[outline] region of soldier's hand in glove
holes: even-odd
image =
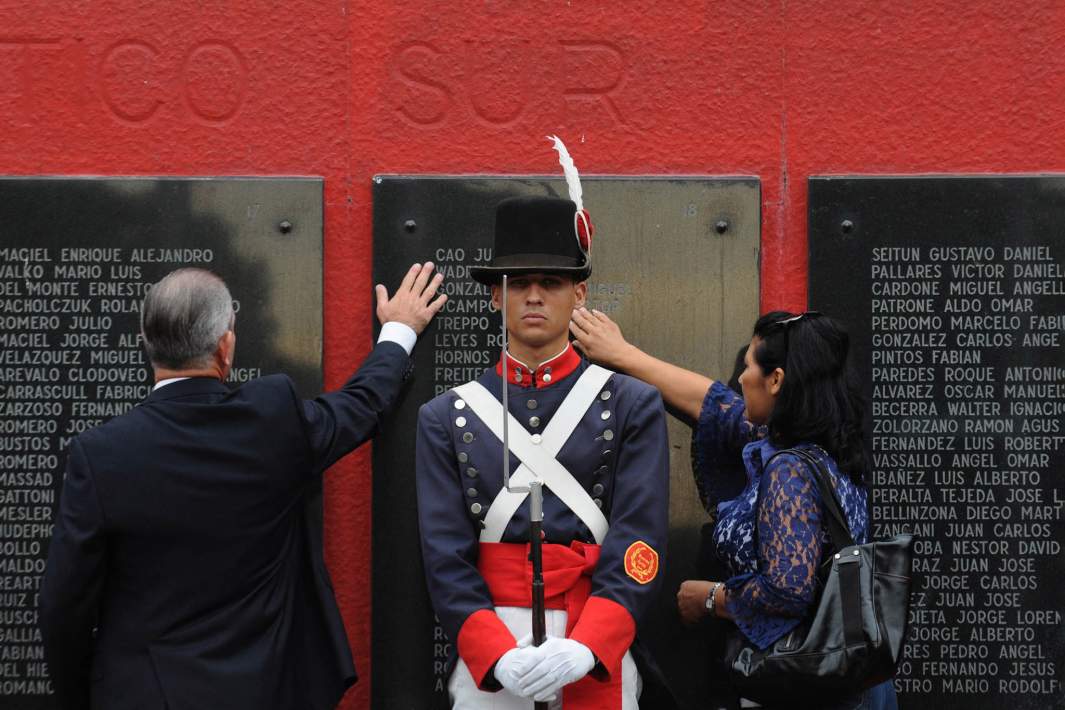
[[[494,673],[496,680],[502,685],[505,690],[518,697],[532,697],[524,695],[519,686],[519,682],[525,671],[532,668],[543,656],[542,647],[535,647],[531,645],[532,635],[527,635],[518,641],[518,646],[506,652],[495,664]]]
[[[539,648],[543,655],[535,664],[525,670],[519,681],[520,694],[537,702],[550,701],[560,693],[563,687],[584,677],[595,666],[595,658],[592,652],[584,645],[574,640],[549,636]]]

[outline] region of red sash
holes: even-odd
[[[567,611],[567,637],[578,621],[591,592],[591,579],[600,555],[601,546],[574,541],[568,546],[553,544],[543,544],[543,570],[546,608]],[[532,564],[529,560],[529,545],[514,543],[482,543],[479,547],[478,569],[488,585],[495,606],[531,607]],[[610,680],[604,681],[588,676],[565,687],[563,693],[563,706],[565,710],[621,710],[622,673],[619,669],[611,669]]]

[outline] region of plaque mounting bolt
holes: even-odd
[[[404,227],[405,231],[409,233],[413,233],[418,228],[416,223],[414,219],[409,219],[404,222]]]
[[[716,222],[715,226],[715,230],[719,235],[723,235],[728,230],[729,226],[729,222],[723,219]]]
[[[841,222],[840,227],[841,231],[845,234],[849,234],[853,232],[854,228],[854,224],[850,219],[846,219]]]
[[[278,226],[279,230],[282,234],[289,234],[292,230],[293,226],[291,222],[286,220],[280,222]]]

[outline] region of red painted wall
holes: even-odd
[[[1034,0],[974,0],[669,2],[573,0],[530,3],[511,0],[442,3],[419,0],[392,3],[257,0],[151,3],[138,0],[64,0],[39,4],[0,0],[0,174],[322,175],[326,178],[325,347],[326,383],[336,387],[369,349],[371,322],[371,177],[376,173],[556,173],[558,164],[543,135],[556,132],[566,140],[582,172],[613,174],[751,174],[761,178],[763,199],[762,308],[800,308],[805,302],[806,180],[809,175],[841,173],[1063,172],[1065,163],[1065,5]],[[369,452],[364,448],[334,468],[327,486],[327,553],[363,680],[346,698],[344,708],[368,707],[371,525]]]

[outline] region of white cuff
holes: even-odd
[[[398,321],[390,321],[383,324],[377,342],[393,342],[402,346],[409,356],[417,340],[417,335],[413,329],[407,325]]]

